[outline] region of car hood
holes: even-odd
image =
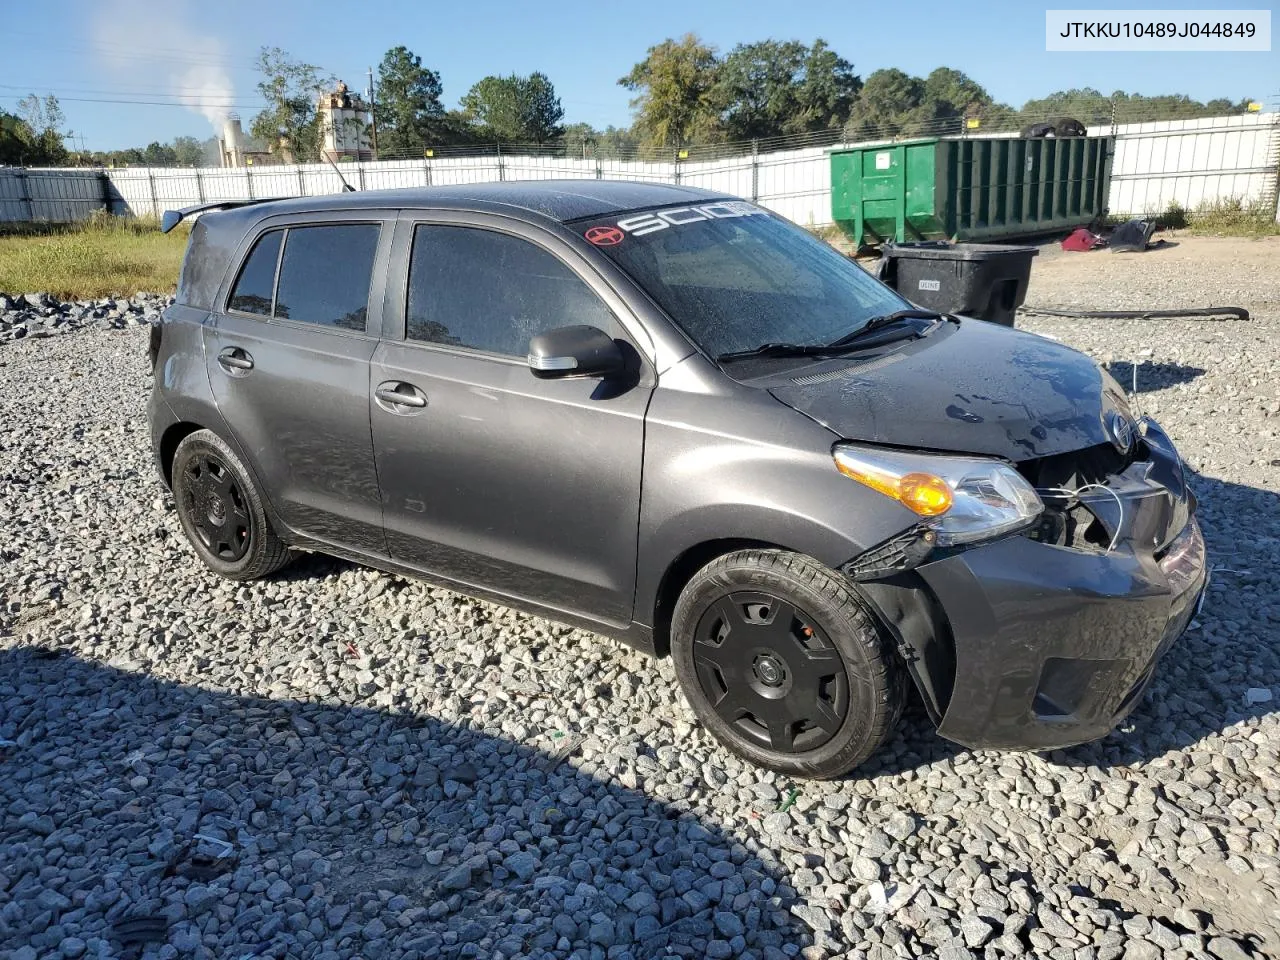
[[[977,320],[963,319],[957,324],[947,323],[925,338],[889,345],[884,352],[852,354],[799,372],[791,370],[783,384],[774,379],[767,387],[773,396],[848,440],[995,456],[1019,461],[1078,450],[1110,441],[1109,414],[1115,410],[1130,418],[1122,389],[1087,356],[1050,339]]]

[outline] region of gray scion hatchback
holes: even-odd
[[[591,180],[475,185],[217,205],[166,214],[166,227],[197,211],[175,301],[151,336],[154,383],[150,412],[156,463],[196,554],[218,575],[242,580],[271,574],[299,550],[327,552],[528,610],[670,656],[699,720],[730,749],[759,765],[798,776],[834,777],[862,763],[891,733],[912,683],[942,735],[972,747],[1050,749],[1108,733],[1140,698],[1158,659],[1193,618],[1206,583],[1205,550],[1181,459],[1155,421],[1133,419],[1119,385],[1085,356],[1048,339],[984,322],[919,310],[809,233],[747,201],[684,187]]]

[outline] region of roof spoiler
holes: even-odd
[[[175,210],[167,210],[162,214],[160,228],[163,233],[168,233],[183,220],[191,215],[214,210],[223,210],[230,209],[283,199],[291,199],[286,197],[273,197],[256,199],[226,200],[201,204]]]

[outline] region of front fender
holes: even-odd
[[[642,505],[639,528],[636,618],[652,626],[666,572],[692,549],[712,541],[737,540],[764,543],[806,554],[833,568],[917,522],[914,514],[892,500],[839,474],[829,452],[836,439],[829,431],[769,398],[751,421],[753,437],[709,431],[704,424],[716,399],[704,395],[691,401],[679,397],[661,403],[656,397],[647,428]],[[696,412],[675,406],[690,401],[702,407]]]

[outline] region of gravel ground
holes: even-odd
[[[334,560],[308,557],[267,583],[221,583],[198,566],[151,471],[144,409],[146,332],[108,310],[71,336],[20,339],[0,346],[0,957],[284,958],[537,957],[1050,957],[1059,960],[1280,956],[1280,753],[1277,549],[1280,545],[1280,243],[1181,246],[1142,255],[1041,256],[1028,299],[1037,305],[1106,308],[1241,302],[1257,312],[1252,322],[1020,320],[1109,361],[1125,383],[1138,362],[1140,406],[1163,420],[1192,465],[1216,572],[1203,616],[1167,658],[1130,724],[1101,743],[1045,756],[966,751],[939,740],[918,708],[872,764],[839,783],[795,782],[739,764],[693,724],[667,662],[654,663],[607,640]]]

